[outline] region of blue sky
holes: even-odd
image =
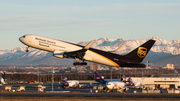
[[[48,37],[62,40],[74,43],[77,43],[81,41],[89,41],[94,39],[98,39],[102,37],[107,37],[113,39],[121,38],[125,40],[134,39],[144,39],[153,36],[165,39],[166,40],[180,40],[180,0],[0,0],[0,50],[11,49],[18,47],[24,47],[24,45],[17,39],[25,34],[34,34]]]

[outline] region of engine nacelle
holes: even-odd
[[[0,80],[0,84],[5,84],[5,82],[3,78],[1,76]]]
[[[101,76],[102,79],[104,79],[104,76]]]
[[[121,81],[125,82],[123,81],[126,81],[126,78],[123,78],[122,76]]]
[[[53,53],[53,56],[56,57],[60,58],[64,58],[64,52],[59,50],[55,50]]]

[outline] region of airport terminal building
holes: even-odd
[[[163,74],[157,75],[158,74],[154,75],[150,75],[145,77],[131,77],[133,81],[142,81],[143,85],[159,85],[160,88],[180,88],[180,76],[177,74]]]

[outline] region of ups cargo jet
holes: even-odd
[[[86,65],[88,64],[84,61],[89,61],[105,65],[109,66],[122,67],[146,67],[146,65],[142,63],[142,61],[145,57],[155,42],[155,40],[151,40],[151,39],[146,42],[132,51],[126,55],[121,55],[115,54],[120,51],[122,47],[121,47],[115,51],[109,52],[96,49],[89,47],[93,44],[94,40],[93,40],[90,42],[85,46],[83,46],[67,42],[55,39],[53,39],[36,35],[25,35],[19,38],[19,39],[22,43],[26,45],[26,52],[28,52],[28,48],[31,47],[42,50],[50,52],[54,53],[53,54],[53,56],[60,58],[71,58],[76,60],[77,61],[72,64],[75,65]],[[78,62],[78,61],[82,61],[83,62]]]

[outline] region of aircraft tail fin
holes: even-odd
[[[102,78],[96,71],[94,72],[95,76],[95,81],[105,84],[108,83],[103,79],[105,78]]]
[[[2,75],[2,78],[5,79],[5,71]]]
[[[64,76],[64,72],[62,70],[62,80],[65,81],[68,79]]]
[[[122,76],[121,81],[126,83],[125,70],[123,72],[123,78]]]
[[[101,80],[102,79],[100,75],[95,71],[94,73],[95,75],[95,80]]]
[[[155,42],[156,41],[151,39],[149,40],[137,48],[132,51],[126,55],[125,56],[132,59],[133,61],[134,59],[134,61],[139,63],[143,61],[143,60],[146,56],[151,48]]]
[[[132,80],[130,76],[130,73],[128,71],[129,79],[128,77],[128,82],[132,82]]]

